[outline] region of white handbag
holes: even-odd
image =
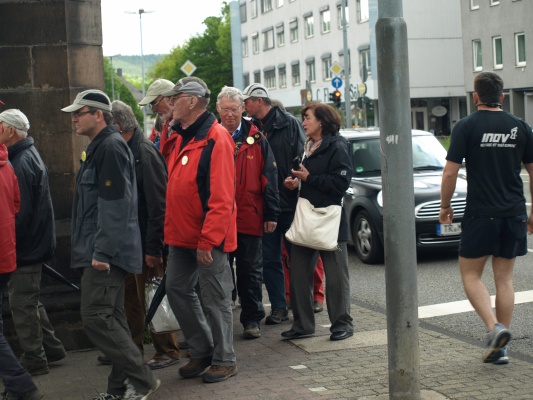
[[[298,245],[307,247],[318,250],[332,251],[338,249],[338,238],[341,215],[341,205],[332,205],[325,207],[315,207],[305,198],[299,197],[298,200],[293,221],[285,236],[291,243]]]

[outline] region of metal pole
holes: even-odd
[[[345,103],[345,107],[346,127],[351,129],[352,125],[351,108],[350,85],[350,79],[349,81],[350,73],[349,67],[350,65],[350,54],[348,49],[347,28],[346,14],[347,0],[342,0],[342,10],[343,32],[344,61],[345,81],[345,88],[344,93]]]
[[[383,183],[383,200],[385,243],[386,291],[389,374],[389,399],[420,400],[417,275],[415,229],[413,175],[406,171],[412,171],[412,139],[411,135],[407,33],[407,28],[403,16],[402,0],[378,0],[378,19],[376,25],[377,58],[379,82],[379,97],[381,136],[381,159]]]
[[[112,94],[112,101],[115,101],[115,97],[114,80],[114,73],[113,62],[113,58],[111,55],[110,59],[111,65],[111,76]]]
[[[144,66],[143,45],[142,23],[142,14],[145,12],[144,9],[139,9],[140,27],[140,43],[141,57],[142,79],[142,96],[144,99],[145,95],[145,79]],[[144,105],[142,108],[143,120],[143,124],[142,131],[145,132],[146,130],[146,110]]]

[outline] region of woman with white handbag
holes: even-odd
[[[350,294],[347,251],[348,229],[347,217],[341,205],[344,192],[348,189],[353,172],[352,162],[346,140],[338,134],[342,120],[336,109],[326,104],[310,102],[302,109],[303,125],[306,133],[303,160],[295,165],[291,177],[285,178],[284,185],[291,190],[299,189],[299,197],[294,220],[285,237],[292,243],[291,253],[290,290],[294,322],[291,329],[281,334],[286,339],[294,339],[312,335],[315,331],[315,319],[313,309],[313,275],[319,253],[323,261],[326,279],[326,302],[328,314],[331,324],[330,340],[342,340],[353,336],[353,325],[350,313]]]

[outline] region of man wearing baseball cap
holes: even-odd
[[[63,344],[56,336],[45,309],[40,300],[40,286],[43,263],[49,261],[54,254],[56,246],[55,221],[51,196],[49,187],[48,170],[34,145],[34,139],[27,133],[30,127],[29,119],[19,109],[9,109],[0,113],[0,143],[7,145],[9,160],[13,167],[19,183],[21,196],[21,206],[16,218],[16,246],[17,268],[12,274],[8,287],[8,291],[12,316],[18,339],[23,351],[19,362],[33,375],[49,374],[48,364],[63,359],[66,355]]]
[[[161,95],[174,87],[174,83],[165,79],[156,79],[149,87],[145,96],[139,103],[140,106],[149,105],[152,111],[158,115],[162,123],[162,128],[160,132],[161,134],[158,139],[155,127],[153,128],[149,139],[161,150],[167,138],[170,123],[172,120],[172,110],[167,101],[168,99]]]
[[[90,89],[79,93],[72,104],[61,111],[70,113],[77,134],[87,136],[90,142],[87,148],[81,155],[81,165],[76,177],[76,188],[74,194],[71,233],[71,268],[83,268],[81,283],[81,316],[88,337],[112,363],[113,367],[109,376],[107,392],[94,399],[146,399],[160,386],[160,381],[155,379],[150,369],[144,362],[142,354],[131,338],[124,311],[125,276],[129,273],[142,273],[142,249],[137,210],[137,191],[134,158],[127,144],[113,123],[111,103],[107,95],[99,90]]]

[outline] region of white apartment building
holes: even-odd
[[[336,62],[344,68],[343,18],[340,0],[242,0],[230,2],[232,34],[234,85],[243,88],[252,83],[259,82],[268,88],[272,98],[278,99],[289,109],[301,107],[308,100],[330,102],[329,94],[336,90],[332,85],[335,75],[330,69]],[[408,34],[410,89],[413,128],[431,130],[438,134],[448,134],[454,122],[466,115],[466,98],[464,80],[460,0],[404,0],[403,5]],[[352,125],[367,126],[378,126],[379,102],[375,34],[374,28],[378,18],[378,0],[348,0],[346,9],[349,67],[350,99],[352,106]],[[363,98],[360,93],[365,75],[366,92]],[[339,75],[345,85],[346,76],[343,70]],[[344,103],[344,85],[340,89]]]

